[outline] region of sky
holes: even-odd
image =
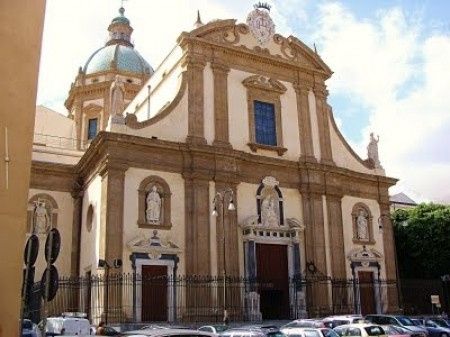
[[[271,15],[276,26],[276,32],[285,36],[294,35],[311,47],[315,44],[318,52],[335,74],[326,82],[330,94],[328,99],[341,132],[360,156],[366,158],[370,131],[380,136],[379,156],[388,176],[400,179],[390,193],[404,192],[418,202],[427,201],[450,203],[450,0],[345,0],[337,1],[315,0],[271,0]],[[47,0],[37,102],[65,114],[64,101],[80,66],[84,65],[89,56],[106,42],[108,24],[117,14],[122,0]],[[123,3],[134,30],[132,37],[137,50],[155,69],[172,48],[180,32],[191,30],[199,8],[203,22],[219,19],[234,18],[243,23],[255,0],[128,0]]]

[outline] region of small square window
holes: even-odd
[[[94,119],[89,119],[88,124],[88,134],[87,136],[88,140],[94,139],[97,133],[97,129],[98,119],[96,118],[92,118]]]

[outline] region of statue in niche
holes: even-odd
[[[124,84],[119,75],[115,75],[115,79],[111,85],[110,90],[110,115],[113,116],[121,116],[123,112],[124,108],[124,103],[125,89]]]
[[[367,217],[364,210],[360,209],[356,220],[357,228],[357,238],[360,240],[369,240],[369,233],[368,222]]]
[[[381,168],[381,164],[379,158],[378,152],[378,148],[379,136],[375,137],[373,133],[371,133],[370,136],[370,141],[367,147],[368,154],[368,158],[372,160],[374,162],[375,168]]]
[[[37,234],[46,234],[48,231],[50,227],[50,219],[46,206],[45,202],[41,200],[39,200],[35,203],[34,218],[34,233]]]
[[[162,202],[156,186],[153,186],[151,191],[148,194],[146,200],[146,221],[149,223],[158,223],[160,222],[161,212],[161,206]]]
[[[263,226],[275,226],[279,224],[278,218],[278,214],[276,206],[276,202],[274,198],[270,195],[263,199],[261,206],[261,221]]]

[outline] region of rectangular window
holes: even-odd
[[[98,119],[96,118],[92,118],[94,119],[89,119],[88,124],[88,140],[94,139],[97,133],[97,123]]]
[[[260,144],[273,146],[277,146],[276,124],[274,104],[258,101],[254,100],[254,105],[255,129],[255,137],[256,143]]]

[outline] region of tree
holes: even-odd
[[[450,206],[430,203],[431,204],[421,204],[414,208],[396,210],[392,215],[400,276],[403,278],[437,278],[445,274],[450,274]]]

